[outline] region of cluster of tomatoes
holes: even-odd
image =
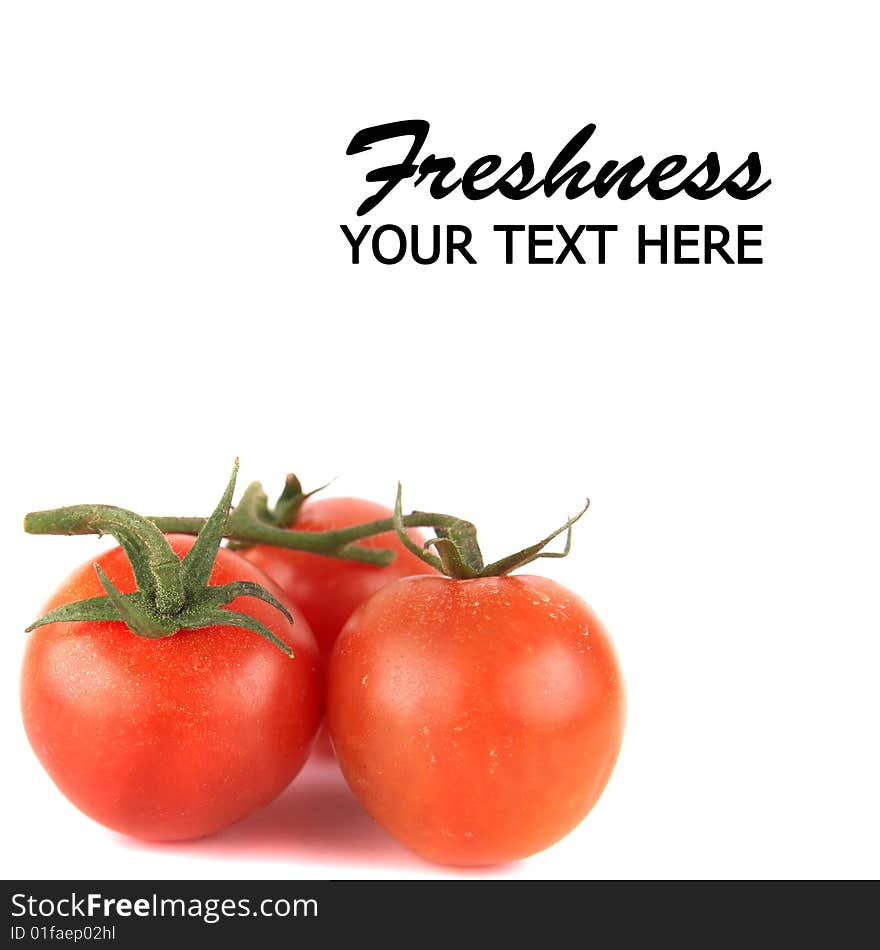
[[[364,808],[389,832],[414,851],[437,862],[461,865],[486,864],[522,858],[549,846],[578,824],[600,796],[617,758],[624,725],[624,690],[613,647],[599,619],[578,596],[547,578],[524,575],[448,577],[413,553],[425,538],[410,528],[408,541],[391,530],[358,543],[395,552],[393,563],[383,567],[262,544],[217,550],[207,589],[243,582],[260,586],[269,596],[238,595],[225,608],[246,619],[232,627],[215,621],[167,635],[143,636],[93,607],[95,619],[50,621],[31,634],[24,657],[21,691],[24,724],[35,753],[62,792],[87,815],[118,832],[158,841],[208,836],[268,804],[295,778],[316,745],[323,722],[344,777]],[[76,602],[101,605],[107,593],[136,596],[130,544],[111,550],[74,572],[47,603],[49,612]],[[389,517],[389,508],[355,498],[308,498],[295,515],[296,531],[323,532]],[[165,534],[171,550],[182,560],[197,542],[189,535]],[[287,650],[250,631],[257,626],[270,632]]]

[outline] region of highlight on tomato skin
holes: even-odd
[[[375,594],[352,615],[337,640],[328,671],[327,719],[338,761],[349,786],[370,814],[399,841],[427,859],[451,865],[487,865],[521,859],[552,845],[578,824],[598,800],[617,761],[625,724],[625,691],[617,657],[606,630],[589,606],[571,591],[546,578],[520,575],[457,580],[441,576],[405,578]]]
[[[157,640],[135,635],[122,621],[53,622],[30,633],[21,674],[21,708],[27,736],[40,762],[66,797],[89,817],[121,833],[151,840],[174,840],[201,837],[226,827],[269,803],[291,782],[307,759],[323,712],[323,666],[308,622],[260,570],[233,551],[220,548],[210,576],[212,586],[247,580],[268,589],[294,617],[293,625],[271,605],[250,595],[237,597],[228,608],[254,617],[294,651],[292,658],[254,632],[224,625],[182,631]],[[104,593],[92,561],[73,572],[47,604],[47,609]],[[131,565],[121,548],[114,548],[97,559],[109,579],[124,595],[136,590]],[[179,558],[193,547],[193,537],[172,535],[167,538]]]

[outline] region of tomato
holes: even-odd
[[[262,545],[245,548],[241,553],[269,575],[299,608],[310,624],[323,654],[328,656],[342,627],[355,608],[375,592],[391,582],[410,575],[435,574],[435,570],[406,549],[393,530],[358,542],[363,547],[392,549],[396,556],[392,563],[384,567],[332,558],[323,555]],[[392,511],[383,505],[363,499],[347,497],[307,499],[292,526],[297,530],[316,532],[339,529],[391,517]],[[419,543],[425,539],[412,529],[408,534]]]
[[[352,615],[338,639],[328,673],[327,715],[330,733],[342,772],[359,801],[384,828],[418,854],[445,864],[480,865],[519,859],[549,846],[578,824],[595,804],[611,774],[621,745],[625,715],[624,687],[614,649],[604,627],[586,603],[556,582],[535,576],[507,576],[457,580],[438,576],[406,578],[378,592]]]
[[[225,625],[182,631],[158,640],[135,635],[120,621],[54,622],[30,634],[21,678],[21,705],[27,735],[41,763],[68,799],[93,819],[117,831],[146,839],[165,840],[192,838],[213,833],[268,803],[288,785],[305,761],[322,714],[323,687],[318,648],[306,621],[291,607],[293,626],[273,607],[251,596],[238,596],[228,608],[253,616],[294,649],[293,659],[256,633]],[[214,586],[242,580],[272,587],[265,575],[237,554],[221,548],[210,576]],[[74,572],[51,599],[46,609],[104,593],[91,561]],[[123,594],[136,589],[130,563],[120,547],[97,559],[109,578]],[[173,552],[181,558],[195,543],[192,537],[168,536]]]

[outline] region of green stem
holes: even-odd
[[[356,542],[395,530],[394,519],[390,517],[346,528],[321,532],[301,531],[280,527],[266,521],[259,520],[240,505],[230,512],[224,532],[226,539],[244,544],[266,544],[291,550],[305,551],[348,560],[382,566],[392,562],[394,555],[391,550],[360,547]],[[24,529],[29,534],[72,535],[102,534],[101,525],[105,523],[110,506],[80,505],[28,513],[25,517]],[[162,533],[199,534],[208,519],[196,517],[175,517],[161,516],[148,518]],[[413,512],[402,519],[407,527],[450,528],[462,522],[453,516],[435,513]]]
[[[344,528],[320,532],[304,531],[287,527],[295,518],[301,505],[312,493],[305,494],[295,476],[288,475],[283,494],[274,508],[269,507],[267,497],[259,481],[249,485],[237,506],[231,509],[222,527],[215,511],[211,545],[222,535],[236,547],[261,544],[380,566],[390,564],[395,552],[386,549],[362,547],[357,542],[394,531],[406,548],[429,565],[453,578],[464,579],[507,574],[540,558],[566,557],[570,549],[572,527],[588,509],[589,501],[579,513],[540,541],[511,555],[486,565],[479,547],[476,529],[472,523],[451,515],[417,510],[403,516],[399,487],[393,516]],[[120,510],[108,506],[86,505],[29,513],[25,519],[25,531],[34,534],[101,534],[103,525]],[[159,516],[148,519],[160,535],[173,533],[200,534],[212,520],[204,518]],[[421,546],[408,537],[405,528],[425,527],[434,529],[436,536]],[[563,532],[566,536],[563,550],[558,552],[545,551],[546,546]]]
[[[423,515],[427,518],[443,518],[442,525],[432,520],[437,535],[420,547],[409,538],[405,530],[409,518],[402,515],[402,486],[398,483],[393,520],[394,528],[402,544],[412,553],[424,562],[452,578],[459,580],[466,580],[485,577],[502,576],[542,558],[563,558],[570,554],[572,527],[584,514],[590,505],[588,500],[580,512],[541,540],[513,554],[486,565],[477,540],[476,528],[469,522],[447,516]],[[566,536],[564,548],[558,552],[548,552],[543,549],[563,532]]]
[[[393,560],[393,552],[383,549],[371,549],[358,546],[356,542],[395,530],[393,517],[376,520],[345,528],[320,532],[302,531],[254,521],[240,516],[238,507],[231,512],[225,534],[227,539],[245,544],[260,543],[287,549],[305,551],[348,560],[385,566]],[[163,533],[197,534],[205,523],[204,518],[158,516],[150,518]],[[436,513],[414,512],[403,517],[405,527],[450,527],[461,522],[457,517]],[[32,530],[31,523],[26,518],[25,529],[32,533],[60,533],[53,530],[41,532]],[[52,524],[51,517],[43,524]]]
[[[291,648],[259,620],[245,613],[222,609],[240,596],[254,597],[262,600],[283,614],[290,624],[293,620],[289,611],[272,593],[253,582],[241,581],[211,586],[210,578],[223,536],[239,465],[237,459],[222,497],[210,517],[202,520],[196,540],[182,560],[176,554],[163,531],[153,522],[131,511],[113,506],[88,505],[31,513],[25,518],[25,528],[32,533],[73,534],[112,534],[120,543],[130,562],[138,589],[125,595],[114,584],[98,563],[95,567],[106,596],[65,604],[39,618],[27,630],[53,623],[66,622],[120,620],[136,635],[152,639],[172,636],[182,629],[198,629],[214,626],[233,626],[260,634],[289,656],[293,655]]]
[[[25,517],[25,530],[31,533],[72,534],[111,534],[117,539],[131,561],[138,589],[157,601],[162,612],[172,614],[180,610],[185,599],[179,569],[179,559],[169,547],[162,531],[153,524],[128,510],[113,506],[74,506],[69,508],[46,512],[33,513]]]

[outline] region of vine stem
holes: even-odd
[[[320,532],[300,531],[258,521],[237,507],[230,512],[224,534],[227,539],[244,544],[267,544],[282,548],[305,551],[352,561],[382,566],[389,564],[395,558],[391,550],[360,547],[356,542],[395,530],[394,518],[390,517],[346,528]],[[82,505],[34,512],[25,515],[24,530],[32,534],[70,535],[103,534],[105,505]],[[206,518],[161,516],[148,518],[163,533],[199,534],[206,522]],[[461,520],[449,515],[415,512],[403,518],[406,527],[450,527]]]
[[[226,533],[227,539],[246,544],[260,543],[288,549],[306,551],[349,560],[380,565],[390,564],[395,554],[387,549],[371,549],[358,546],[356,542],[395,530],[395,518],[389,517],[345,528],[316,532],[304,531],[237,519],[235,508],[230,515]],[[442,528],[460,524],[461,520],[453,516],[436,513],[414,512],[403,517],[405,527]],[[151,519],[163,533],[197,534],[204,522],[203,518],[180,518],[159,516]]]
[[[390,549],[364,547],[357,543],[365,539],[394,532],[408,550],[448,576],[463,579],[507,574],[540,558],[566,557],[571,547],[571,528],[587,510],[589,500],[578,513],[537,543],[490,564],[485,564],[477,539],[477,530],[471,522],[448,514],[418,511],[403,516],[399,485],[393,516],[344,528],[315,532],[298,530],[294,527],[300,506],[314,493],[304,493],[296,476],[288,475],[282,495],[274,508],[270,508],[266,494],[259,482],[253,482],[245,490],[238,504],[229,511],[223,524],[215,513],[211,518],[162,516],[139,520],[141,532],[150,529],[161,539],[172,533],[200,535],[206,527],[216,520],[211,536],[228,538],[234,548],[262,544],[379,566],[388,565],[395,557]],[[104,534],[109,522],[118,525],[121,510],[104,505],[82,505],[28,513],[23,526],[28,533],[73,535]],[[420,547],[407,534],[405,528],[425,527],[434,529],[436,536]],[[545,551],[546,546],[561,534],[565,534],[565,546],[561,552]],[[123,534],[123,547],[128,537]]]

